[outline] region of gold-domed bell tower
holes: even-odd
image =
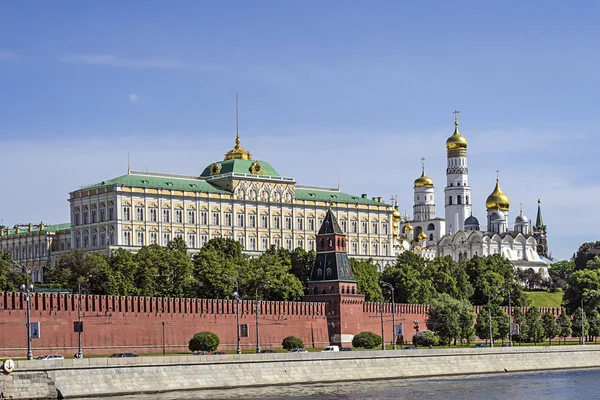
[[[422,175],[414,181],[414,194],[413,219],[417,222],[431,220],[435,218],[434,186],[434,183],[432,179],[426,175],[424,165],[425,158],[422,158]]]
[[[455,125],[454,133],[446,140],[447,156],[447,168],[446,172],[447,180],[447,184],[444,190],[445,200],[445,216],[446,234],[452,235],[459,231],[464,229],[464,220],[472,214],[471,195],[471,190],[469,185],[467,159],[467,149],[468,143],[465,137],[460,134],[458,128],[458,117],[459,111],[455,110],[454,127]]]
[[[402,216],[402,214],[398,211],[398,207],[397,200],[393,202],[392,224],[392,229],[393,237],[396,238],[399,236],[399,224],[401,220]]]

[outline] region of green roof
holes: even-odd
[[[69,223],[64,223],[60,224],[53,224],[44,226],[44,232],[53,232],[70,229],[72,225]],[[27,227],[21,227],[18,235],[33,233],[40,232],[39,226],[32,226],[32,230],[33,231],[29,232]],[[17,234],[15,229],[8,229],[8,236],[12,236]],[[6,236],[5,232],[2,236]]]
[[[87,190],[102,187],[116,185],[122,185],[134,187],[149,188],[159,188],[166,189],[212,193],[229,193],[210,184],[203,179],[182,178],[164,175],[164,176],[137,174],[131,173],[116,178],[81,188],[81,190]]]
[[[380,205],[385,205],[385,203],[376,201],[360,196],[356,196],[336,191],[316,189],[300,188],[295,188],[295,198],[298,200],[311,200],[327,202],[335,202],[355,204]]]
[[[267,162],[259,160],[253,160],[231,159],[233,160],[220,161],[214,162],[219,166],[220,170],[219,174],[236,173],[251,174],[251,166],[257,161],[261,166],[263,171],[261,175],[265,176],[280,177],[276,170]],[[203,177],[207,177],[211,176],[211,169],[214,164],[209,164],[204,170],[201,175]]]

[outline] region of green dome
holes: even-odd
[[[280,177],[276,170],[267,162],[256,160],[230,159],[232,160],[219,161],[212,163],[205,168],[201,175],[203,177],[209,177],[213,175],[232,173],[239,173],[270,176]]]

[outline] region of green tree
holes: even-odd
[[[13,268],[12,263],[12,258],[9,252],[0,252],[0,291],[18,291],[20,286],[26,283],[26,275],[20,271]]]
[[[525,319],[526,335],[527,341],[531,342],[536,343],[543,341],[544,337],[544,329],[542,325],[540,312],[537,307],[534,306],[529,308],[525,314]]]
[[[269,282],[260,294],[264,300],[287,301],[300,300],[304,293],[304,288],[302,282],[294,275],[290,272],[292,267],[290,254],[287,250],[282,251],[272,247],[258,258],[251,259],[240,272],[240,292],[254,296],[256,287],[262,283]]]
[[[366,260],[358,260],[351,257],[350,262],[354,277],[357,282],[357,292],[365,295],[365,301],[371,302],[380,300],[382,296],[382,289],[380,283],[381,274],[377,271],[377,266],[373,263],[372,259]]]
[[[565,345],[566,343],[566,338],[570,336],[572,332],[571,327],[571,320],[565,312],[561,312],[560,316],[557,319],[557,325],[559,333],[557,335],[562,338],[563,338]]]
[[[550,313],[547,312],[542,315],[541,320],[542,325],[544,333],[544,337],[549,340],[549,345],[551,345],[552,339],[559,335],[561,331],[560,327],[558,326],[557,319]]]
[[[559,261],[550,265],[548,272],[550,276],[555,276],[565,280],[567,280],[575,268],[574,260],[566,260],[564,261]]]
[[[439,337],[432,331],[422,331],[417,333],[417,334],[413,336],[413,344],[416,346],[437,346],[440,341]]]
[[[293,336],[289,336],[285,338],[284,339],[282,343],[282,348],[289,351],[294,349],[297,348],[304,348],[304,344],[302,340],[302,339]]]
[[[600,255],[600,241],[595,242],[583,243],[578,250],[574,257],[574,261],[575,271],[585,270],[589,261]]]
[[[476,316],[473,309],[473,305],[469,301],[465,299],[460,301],[458,313],[459,313],[459,336],[462,345],[463,339],[467,344],[468,345],[475,340],[475,328],[474,323]]]
[[[218,347],[220,343],[220,338],[215,334],[211,332],[206,331],[197,333],[193,336],[188,345],[189,350],[193,352],[198,351],[207,351],[211,352],[215,351]]]
[[[122,248],[111,250],[108,260],[110,266],[110,270],[107,274],[107,281],[106,286],[108,295],[134,296],[140,294],[140,287],[143,285],[137,286],[145,278],[137,280],[139,266],[133,253]]]
[[[584,300],[584,307],[586,311],[598,308],[600,305],[600,295],[593,295],[588,298],[588,294],[599,292],[600,294],[600,270],[583,269],[573,272],[568,278],[563,297],[563,303],[568,314],[573,314],[574,310],[581,306],[582,297]]]
[[[426,322],[427,329],[435,333],[439,338],[441,343],[449,345],[454,341],[461,336],[460,311],[461,301],[454,298],[447,293],[443,293],[433,300],[428,311],[428,318]]]
[[[573,312],[572,317],[571,330],[572,328],[572,337],[576,337],[581,338],[582,336],[582,309],[578,308]],[[583,318],[583,335],[587,337],[589,330],[590,326],[589,322],[587,318]]]
[[[492,318],[496,321],[497,327],[497,331],[494,331],[494,340],[502,340],[507,339],[509,334],[510,328],[509,322],[508,315],[498,304],[494,303],[491,306],[492,314]]]
[[[597,310],[595,309],[587,313],[587,319],[589,323],[589,332],[590,340],[594,340],[594,342],[596,342],[596,338],[600,335],[600,316]]]
[[[200,298],[207,298],[220,299],[229,298],[232,292],[236,290],[235,279],[241,278],[240,271],[248,268],[248,261],[247,257],[243,255],[241,245],[236,241],[231,239],[215,238],[208,241],[193,258],[194,269],[193,273],[196,283],[196,295]]]
[[[306,251],[300,248],[297,248],[291,252],[291,268],[290,272],[297,278],[298,278],[304,287],[306,287],[307,283],[310,278],[310,274],[315,260],[316,255],[314,251]]]
[[[394,289],[394,294],[396,303],[416,303],[425,304],[429,303],[435,294],[435,290],[430,279],[425,278],[425,270],[427,263],[425,259],[411,252],[407,251],[398,256],[396,264],[385,269],[382,275],[382,280],[393,285]]]
[[[437,257],[428,263],[424,271],[424,277],[432,282],[433,288],[437,294],[447,293],[452,297],[458,299],[469,299],[473,294],[474,290],[466,273],[464,266],[459,264],[452,260],[450,256],[444,257]]]
[[[512,303],[515,306],[528,306],[528,300],[516,278],[514,267],[509,261],[497,254],[484,257],[474,257],[467,261],[466,266],[466,272],[474,289],[471,301],[474,305],[483,305],[488,303],[488,297],[497,295],[499,287],[505,288],[509,290]],[[496,301],[500,301],[504,298],[499,295]]]
[[[490,339],[490,315],[491,307],[490,309],[487,304],[479,310],[481,311],[477,315],[475,326],[475,330],[477,335],[480,339],[485,339],[487,344],[487,340]],[[492,338],[498,335],[498,325],[497,321],[493,318],[491,318]]]
[[[379,346],[381,346],[382,342],[382,337],[372,332],[361,332],[354,336],[352,340],[352,346],[356,348],[373,349]]]

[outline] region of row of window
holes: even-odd
[[[74,214],[74,220],[73,222],[75,226],[81,225],[81,224],[85,225],[89,223],[93,223],[109,221],[114,219],[114,208],[112,205],[105,208],[103,204],[98,211],[94,206],[91,211],[85,206],[82,213],[79,208],[76,208]]]
[[[247,226],[251,228],[257,228],[257,215],[253,214],[248,215],[248,219],[246,220],[246,215],[239,212],[236,216],[235,226],[242,227]],[[272,217],[272,228],[277,229],[285,228],[289,230],[293,229],[293,220],[291,216],[287,216],[283,217],[276,215]],[[323,217],[318,219],[318,224],[314,217],[309,217],[306,219],[307,225],[307,230],[312,231],[318,230],[323,221]],[[264,214],[260,216],[260,227],[269,229],[270,219],[268,214]],[[200,225],[209,225],[209,211],[200,211]],[[161,221],[165,223],[171,223],[171,210],[163,208]],[[187,215],[187,224],[196,224],[196,210],[188,210]],[[184,214],[183,210],[175,210],[175,218],[174,223],[184,224]],[[233,213],[224,213],[224,226],[233,226]],[[212,225],[220,226],[221,216],[220,212],[212,212]],[[123,220],[131,220],[131,206],[123,206]],[[144,207],[136,207],[136,221],[144,221]],[[296,217],[296,230],[304,230],[305,224],[304,217]],[[371,234],[379,234],[380,230],[378,221],[371,221]],[[369,221],[361,221],[360,232],[364,234],[369,233]],[[157,213],[157,209],[152,208],[150,211],[150,222],[158,222]],[[358,233],[358,221],[353,220],[350,224],[350,233]],[[381,234],[387,235],[390,227],[386,221],[381,224]],[[341,220],[341,229],[346,233],[348,229],[347,220]]]
[[[460,205],[464,203],[462,203],[462,199],[461,195],[457,195],[456,198],[456,204]],[[449,196],[448,201],[448,205],[453,205],[453,196]],[[465,197],[465,202],[464,204],[469,205],[469,197],[467,194]]]
[[[12,254],[13,260],[17,260],[37,258],[44,257],[46,256],[46,249],[45,245],[41,245],[38,243],[27,243],[29,244],[24,244],[12,246],[4,246],[3,251]]]

